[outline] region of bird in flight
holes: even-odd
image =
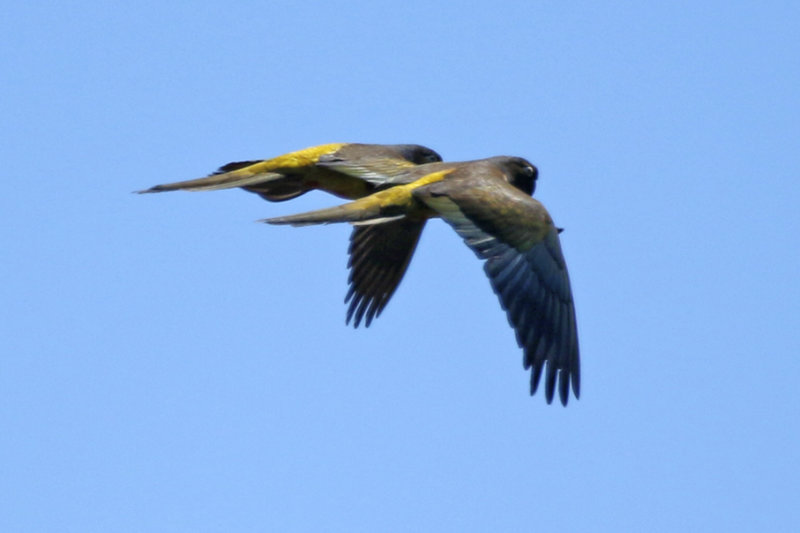
[[[254,160],[228,163],[209,176],[197,179],[159,185],[137,192],[142,193],[151,193],[180,190],[193,191],[206,191],[233,188],[240,188],[258,194],[266,200],[276,202],[295,198],[311,190],[322,190],[346,199],[361,198],[381,188],[385,180],[416,165],[441,161],[440,155],[427,147],[411,144],[388,145],[349,143],[333,143],[308,148],[265,160]]]
[[[357,199],[386,188],[415,179],[416,174],[407,173],[418,165],[441,162],[441,156],[432,149],[416,144],[392,144],[331,143],[299,150],[270,159],[227,163],[208,177],[159,185],[137,192],[150,193],[181,190],[192,191],[210,191],[237,187],[257,194],[269,201],[278,202],[297,197],[311,190],[321,190],[346,199]],[[373,318],[383,310],[406,271],[425,223],[399,221],[379,227],[354,227],[350,238],[349,289],[344,301],[349,304],[346,321],[357,327],[366,313],[365,326],[369,326]]]
[[[266,223],[298,226],[348,222],[357,227],[350,248],[351,294],[356,294],[347,315],[357,314],[356,321],[366,312],[368,321],[381,310],[399,282],[424,224],[430,218],[439,217],[452,226],[479,258],[484,260],[484,269],[516,335],[517,342],[524,352],[523,365],[531,370],[530,393],[535,394],[544,373],[546,402],[552,402],[556,388],[562,405],[568,404],[570,386],[576,398],[580,395],[579,352],[574,304],[557,228],[543,205],[532,197],[538,173],[532,164],[521,158],[505,156],[460,163],[433,163],[415,167],[384,181],[391,186],[344,205],[300,214],[266,219]],[[380,256],[400,260],[399,275],[384,275],[390,265],[368,262],[374,246],[384,248]]]

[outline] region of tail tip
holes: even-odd
[[[157,185],[150,188],[141,190],[134,191],[131,193],[136,194],[145,194],[163,192],[168,189],[163,188],[163,186],[159,185]]]

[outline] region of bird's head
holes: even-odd
[[[531,163],[525,159],[519,157],[501,156],[492,158],[496,164],[502,167],[507,179],[510,184],[526,193],[530,195],[534,193],[538,176],[538,169]]]
[[[441,162],[442,160],[441,156],[433,150],[424,146],[412,144],[404,144],[400,145],[396,145],[395,147],[404,159],[417,165],[430,163]]]

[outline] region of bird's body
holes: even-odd
[[[294,198],[312,190],[322,190],[346,199],[361,198],[381,188],[384,181],[419,164],[441,161],[441,157],[434,151],[419,145],[388,145],[349,143],[330,143],[293,152],[270,159],[228,163],[209,176],[197,179],[159,185],[139,192],[148,193],[180,190],[195,191],[205,191],[225,189],[238,187],[257,194],[269,201],[282,201]]]

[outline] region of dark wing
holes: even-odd
[[[349,302],[346,321],[354,320],[354,327],[358,327],[363,317],[368,328],[374,318],[379,316],[399,284],[407,268],[426,222],[406,219],[392,221],[375,224],[355,226],[350,239],[348,268],[350,268],[349,289],[344,302]]]
[[[417,190],[414,195],[433,209],[456,230],[478,257],[485,260],[484,269],[516,335],[517,343],[524,351],[524,368],[532,368],[530,394],[536,392],[543,370],[546,365],[545,392],[547,402],[551,403],[557,381],[561,403],[567,405],[570,383],[577,399],[580,390],[579,353],[574,305],[568,275],[559,240],[558,231],[541,203],[508,184],[494,180],[469,178],[445,180]]]

